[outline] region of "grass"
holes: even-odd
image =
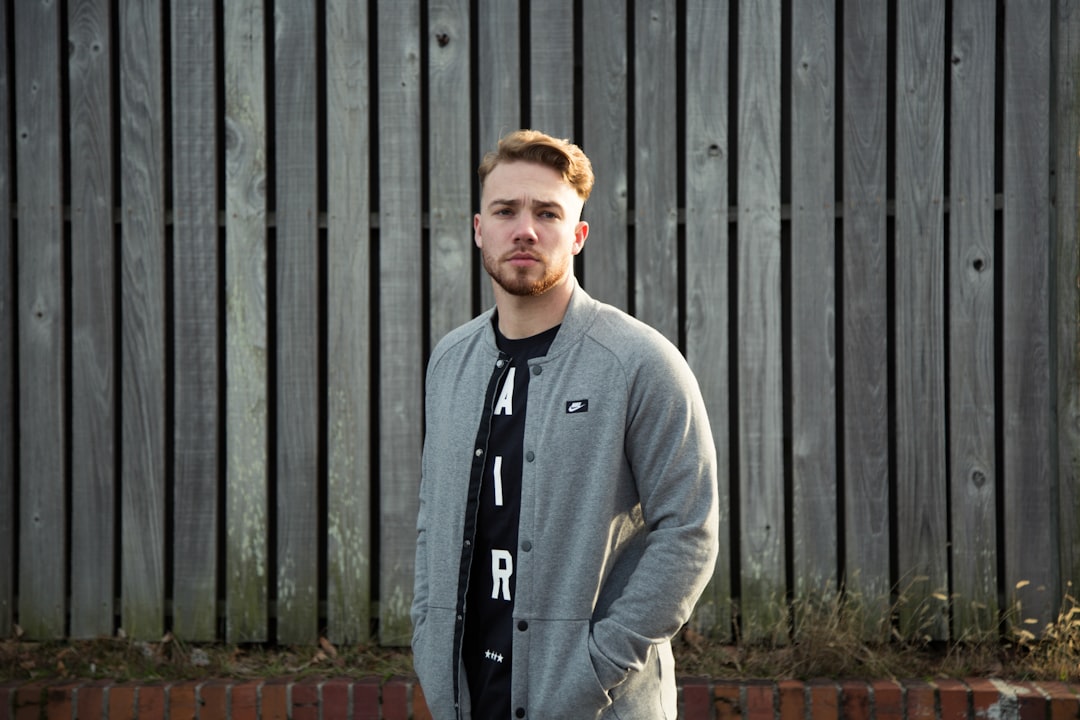
[[[1012,680],[1049,680],[1080,682],[1080,604],[1068,594],[1057,617],[1037,634],[1023,621],[1018,607],[1007,613],[997,631],[949,642],[935,642],[915,631],[905,637],[891,626],[879,641],[867,641],[866,623],[849,599],[837,595],[818,602],[785,605],[783,624],[787,630],[772,633],[773,642],[715,641],[686,627],[673,644],[680,674],[725,679],[884,679],[994,677]],[[324,638],[314,646],[278,647],[261,645],[187,644],[169,634],[154,643],[123,638],[38,643],[16,638],[0,641],[0,680],[58,679],[73,678],[128,680],[187,680],[211,677],[253,679],[287,676],[389,677],[413,673],[408,648],[382,648],[373,643],[336,647]],[[898,618],[903,597],[893,607]]]

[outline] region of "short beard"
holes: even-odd
[[[527,269],[500,271],[498,260],[489,256],[486,252],[481,252],[484,268],[492,279],[505,291],[511,295],[521,297],[535,297],[543,294],[564,280],[566,273],[558,273],[545,265],[545,273],[538,279],[529,281]]]

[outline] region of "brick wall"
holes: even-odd
[[[336,720],[431,720],[420,688],[412,679],[398,678],[383,682],[376,679],[322,679],[250,681],[213,680],[167,683],[116,684],[101,681],[0,682],[0,720],[191,720]],[[1080,685],[1048,682],[1012,683],[985,679],[896,682],[891,681],[733,682],[685,678],[681,686],[680,717],[689,720],[1009,720],[1080,720]]]

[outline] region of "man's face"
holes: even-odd
[[[474,239],[481,252],[485,269],[498,285],[513,296],[538,296],[566,281],[571,274],[572,257],[580,252],[588,233],[588,224],[579,220],[584,202],[558,172],[546,166],[530,162],[499,163],[486,177],[483,188],[480,212],[474,216]]]

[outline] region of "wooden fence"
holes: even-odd
[[[996,630],[1001,616],[1049,621],[1080,577],[1080,169],[1080,0],[881,0],[13,0],[0,15],[0,214],[0,637],[19,627],[32,639],[125,634],[154,640],[167,630],[187,641],[361,642],[408,643],[425,356],[438,338],[492,301],[470,237],[477,161],[504,131],[527,125],[577,140],[593,159],[599,181],[585,212],[593,230],[576,272],[591,294],[633,312],[678,343],[695,369],[710,409],[723,473],[721,558],[695,621],[720,636],[769,637],[790,600],[819,600],[842,588],[876,634],[897,606],[901,631],[945,638]]]

